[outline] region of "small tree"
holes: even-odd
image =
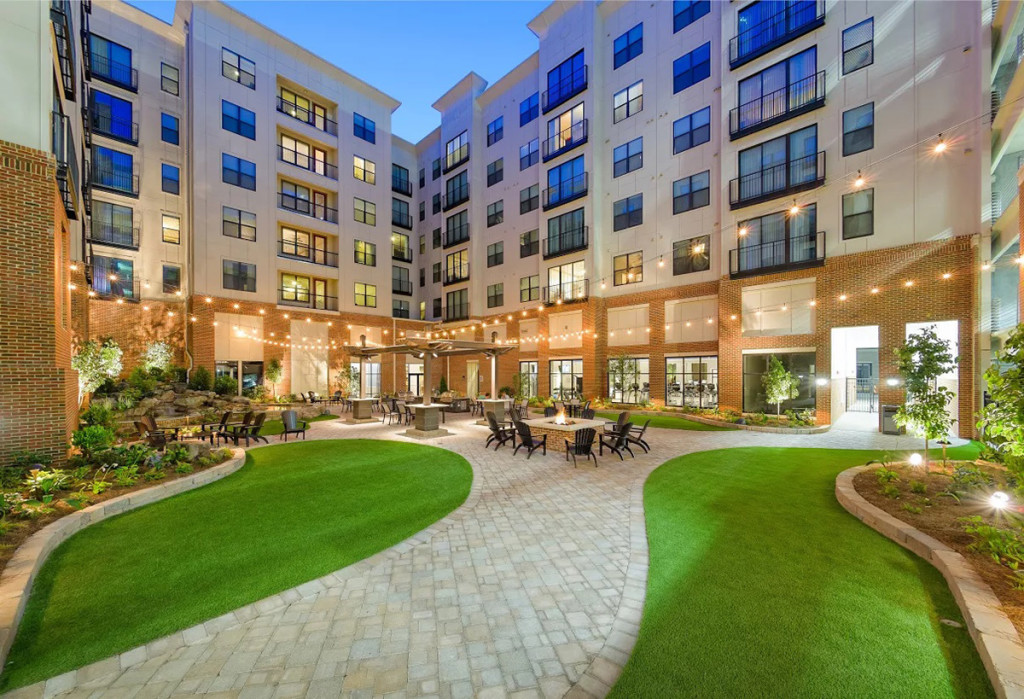
[[[438,389],[440,394],[443,394],[449,391],[447,381],[445,375],[442,374],[440,378],[439,389]]]
[[[947,436],[953,422],[947,408],[954,395],[948,388],[938,386],[938,378],[954,370],[958,361],[951,353],[949,343],[940,339],[933,326],[911,335],[903,345],[895,350],[898,370],[904,381],[906,392],[905,404],[899,407],[894,417],[896,423],[925,440],[924,457],[924,468],[927,473],[929,441]]]
[[[518,372],[512,376],[513,391],[514,397],[518,400],[525,398],[533,397],[536,392],[536,387],[531,373],[527,372]]]
[[[142,366],[148,371],[155,369],[165,372],[171,364],[173,357],[173,349],[169,343],[161,341],[156,341],[149,344],[141,357]]]
[[[281,380],[283,371],[280,359],[273,358],[268,361],[264,371],[264,378],[272,386],[272,395],[276,400],[276,384]]]
[[[777,409],[777,418],[781,413],[781,402],[795,398],[799,395],[799,379],[785,368],[781,361],[774,355],[770,355],[768,363],[768,369],[762,376],[762,385],[766,395],[766,401],[770,404],[775,404]]]
[[[1021,477],[1021,467],[1024,463],[1024,324],[1017,326],[1008,337],[1003,347],[996,355],[992,365],[984,373],[991,401],[980,413],[979,430],[998,453],[1009,457],[1007,466]]]
[[[84,342],[71,361],[72,367],[78,372],[79,382],[79,402],[81,403],[85,396],[93,392],[108,379],[116,378],[122,370],[122,351],[113,339],[108,338],[101,343],[91,340]]]
[[[636,360],[624,353],[620,353],[609,361],[608,369],[609,379],[609,394],[614,394],[617,390],[620,394],[620,402],[625,402],[627,392],[631,381],[635,382],[637,378]],[[613,395],[608,395],[609,400],[613,400]]]

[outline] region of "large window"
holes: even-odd
[[[538,362],[534,361],[521,361],[519,364],[519,392],[526,398],[538,397]]]
[[[665,399],[666,405],[696,408],[715,408],[718,404],[718,356],[666,357],[665,383],[666,391]]]
[[[800,209],[798,213],[792,214],[788,211],[781,211],[740,222],[737,256],[738,272],[781,266],[791,263],[806,262],[815,259],[817,253],[816,204],[811,204]]]
[[[710,236],[705,235],[681,241],[674,241],[673,246],[673,275],[678,275],[696,272],[706,271],[710,269]]]
[[[539,94],[535,92],[520,103],[520,126],[524,126],[534,120],[539,116]]]
[[[468,200],[469,196],[468,170],[464,170],[456,175],[446,180],[445,185],[446,192],[444,202],[445,208],[450,208]]]
[[[639,283],[643,281],[643,256],[642,251],[633,252],[613,257],[613,282],[615,286]]]
[[[564,400],[583,397],[583,359],[559,359],[549,361],[551,395],[555,399]]]
[[[224,153],[222,156],[222,178],[223,182],[243,188],[255,191],[256,187],[256,167],[255,163]]]
[[[641,225],[643,221],[643,196],[642,193],[618,200],[613,203],[613,231],[619,231],[627,228]]]
[[[358,307],[376,307],[377,290],[375,285],[358,282],[354,283],[355,305]]]
[[[134,174],[133,156],[129,153],[125,153],[104,147],[94,145],[92,150],[93,158],[92,183],[96,186],[127,194],[137,194],[137,189]]]
[[[520,171],[524,170],[539,162],[539,137],[531,140],[526,144],[520,147]]]
[[[132,53],[131,49],[99,36],[93,33],[88,33],[91,71],[95,77],[128,89],[133,90],[137,88],[137,76],[132,68]]]
[[[636,25],[616,38],[613,44],[613,69],[620,67],[626,63],[642,54],[643,50],[643,24],[641,23]]]
[[[445,152],[445,162],[444,169],[447,170],[453,168],[465,160],[469,157],[469,139],[467,131],[464,131],[446,143]],[[437,166],[434,170],[434,180],[440,175],[440,162],[437,162]]]
[[[738,192],[739,202],[783,192],[790,188],[814,182],[818,179],[817,128],[815,124],[739,152],[739,173]]]
[[[464,210],[446,218],[445,227],[444,247],[448,247],[469,240],[469,232],[468,211]]]
[[[815,376],[816,372],[816,352],[775,352],[763,354],[743,354],[743,412],[775,412],[775,405],[767,403],[762,382],[762,375],[767,371],[769,359],[773,354],[781,361],[786,370],[795,375],[799,380],[797,397],[783,402],[781,406],[782,410],[814,409],[816,404]]]
[[[771,66],[739,82],[738,90],[738,109],[735,116],[736,122],[729,125],[734,133],[784,117],[824,97],[824,92],[819,90],[817,75],[816,46]]]
[[[641,80],[613,94],[613,123],[617,123],[643,110],[643,81]]]
[[[238,105],[226,100],[222,100],[222,129],[238,134],[249,139],[255,140],[255,113]]]
[[[251,89],[255,89],[255,66],[254,62],[226,48],[222,48],[222,75]]]
[[[643,164],[643,138],[639,137],[613,149],[613,177],[618,177],[641,168]]]
[[[620,356],[609,359],[607,376],[608,382],[608,398],[615,403],[630,404],[646,403],[650,398],[649,359]]]
[[[730,59],[734,67],[761,54],[799,35],[813,26],[819,18],[816,0],[760,0],[748,4],[740,9],[738,15],[737,35],[730,46]]]
[[[96,242],[123,247],[138,247],[139,242],[134,227],[133,209],[130,207],[96,200],[93,204],[93,215],[91,220],[90,239]]]
[[[539,274],[520,278],[520,301],[524,303],[539,300],[540,296]]]
[[[874,103],[869,103],[843,112],[843,155],[847,156],[872,149],[874,145]]]
[[[585,277],[585,262],[581,260],[552,267],[548,269],[547,302],[554,302],[558,300],[567,301],[585,299],[588,294],[587,281]]]
[[[376,133],[376,129],[374,121],[357,113],[353,113],[353,135],[370,143],[375,143]]]
[[[223,288],[233,290],[252,292],[256,292],[256,265],[252,264],[228,260],[223,260]]]
[[[546,256],[584,248],[587,244],[587,233],[584,223],[584,208],[579,208],[548,220],[547,243]]]
[[[486,128],[487,137],[487,146],[493,145],[503,138],[503,116],[499,116],[488,124]]]
[[[544,158],[548,159],[561,152],[577,145],[585,141],[587,137],[586,121],[584,117],[584,104],[581,103],[561,113],[548,121],[547,136],[544,149]]]
[[[230,237],[251,241],[256,241],[256,214],[240,210],[235,208],[224,206],[222,210],[223,214],[222,231],[223,235]]]
[[[547,90],[545,102],[545,109],[549,109],[568,99],[587,87],[587,73],[584,58],[584,52],[581,50],[548,72],[547,77]]]
[[[695,112],[685,116],[673,122],[673,153],[676,154],[710,141],[710,107],[706,107]]]
[[[873,64],[873,18],[869,18],[844,30],[842,34],[842,47],[843,51],[842,66],[844,75]]]
[[[673,32],[677,32],[689,25],[701,17],[709,13],[711,4],[710,0],[673,0]]]
[[[584,156],[581,155],[548,170],[548,187],[545,199],[545,206],[552,207],[571,200],[585,194],[587,190]]]
[[[133,108],[131,102],[95,89],[91,93],[91,124],[94,132],[122,141],[134,143],[138,140],[137,127],[133,120]]]
[[[673,92],[677,93],[709,77],[710,73],[710,41],[675,60],[673,64]]]
[[[93,254],[92,259],[92,289],[101,296],[111,296],[132,299],[138,297],[135,289],[133,261]]]
[[[710,171],[705,171],[673,182],[673,214],[677,214],[706,206],[710,204]]]
[[[842,236],[844,240],[865,237],[873,235],[873,189],[866,189],[845,194],[842,201],[843,211],[843,221]]]
[[[409,301],[400,299],[393,299],[392,317],[399,318],[410,318],[410,305]]]

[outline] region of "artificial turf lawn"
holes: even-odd
[[[260,434],[267,437],[279,435],[283,433],[283,422],[279,419],[275,419],[266,422],[261,430]],[[332,414],[328,415],[320,415],[304,420],[309,423],[338,419],[337,415]],[[301,435],[298,435],[298,439],[302,439]]]
[[[466,500],[473,474],[466,460],[453,452],[427,446],[375,440],[319,440],[266,447],[248,452],[246,466],[223,480],[87,527],[55,550],[40,571],[0,682],[0,688],[8,689],[42,680],[132,648],[345,567],[393,545],[434,523]]]
[[[706,424],[684,418],[664,415],[653,415],[633,414],[631,420],[635,426],[640,426],[649,419],[651,427],[700,431],[729,431],[737,429],[732,427]],[[618,412],[597,412],[595,416],[610,420],[617,420]]]
[[[834,496],[835,476],[844,469],[879,457],[880,452],[789,448],[743,448],[696,453],[672,459],[652,473],[644,487],[644,501],[650,557],[646,597],[637,645],[611,695],[622,698],[680,696],[719,697],[764,696],[793,697],[986,697],[994,693],[967,630],[941,624],[939,619],[964,620],[941,574],[929,564],[861,523],[840,506]],[[973,445],[950,450],[950,457],[974,458],[978,449]]]

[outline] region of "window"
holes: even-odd
[[[444,243],[446,247],[469,240],[469,232],[468,211],[464,210],[446,218],[445,242]]]
[[[613,97],[613,123],[617,123],[641,111],[643,107],[643,81],[641,80],[615,93]]]
[[[326,162],[327,156],[326,151],[302,141],[281,133],[278,151],[280,160],[310,171],[336,179],[336,168]]]
[[[467,318],[469,313],[468,289],[461,289],[459,290],[446,293],[445,320],[459,320]]]
[[[163,242],[174,244],[180,244],[180,217],[168,214],[161,214],[161,238]]]
[[[445,181],[445,191],[444,208],[450,208],[468,200],[469,194],[468,171],[463,169],[463,171]]]
[[[161,63],[161,90],[173,95],[179,95],[179,72],[178,68],[169,65],[165,63]]]
[[[432,269],[432,279],[434,283],[440,283],[441,279],[442,264],[439,262],[433,264]]]
[[[520,302],[526,302],[537,301],[540,297],[539,275],[531,275],[533,276],[522,277],[520,281]]]
[[[172,145],[179,145],[179,118],[162,112],[161,117],[161,140]]]
[[[251,292],[256,292],[256,266],[252,264],[228,260],[223,260],[223,288],[233,290]]]
[[[445,150],[445,171],[450,170],[465,161],[469,156],[469,146],[468,131],[463,131],[457,136],[446,143]],[[440,163],[438,160],[435,171],[434,180],[440,175]]]
[[[425,219],[426,213],[425,202],[420,201],[418,207],[418,220],[422,223]]]
[[[543,152],[544,158],[548,159],[564,151],[574,147],[586,141],[588,136],[587,121],[584,117],[584,104],[581,103],[565,111],[548,121],[547,138],[544,144]]]
[[[538,361],[521,361],[519,364],[519,375],[521,379],[519,390],[525,398],[532,398],[538,396]]]
[[[240,210],[235,208],[223,206],[223,218],[222,231],[225,236],[251,241],[256,241],[256,214]]]
[[[487,250],[487,267],[493,267],[503,264],[503,242],[498,242],[488,245]]]
[[[353,174],[355,179],[374,185],[375,183],[375,163],[357,155],[353,157]]]
[[[823,9],[824,3],[819,3],[814,0],[779,0],[773,1],[750,2],[738,11],[737,34],[730,43],[730,60],[733,68],[767,52],[812,29],[824,21],[824,11],[819,15],[819,8]]]
[[[251,89],[255,89],[255,66],[254,62],[223,47],[222,52],[222,75]]]
[[[873,189],[866,189],[843,195],[843,240],[869,236],[873,235]]]
[[[115,139],[135,144],[138,140],[137,126],[133,120],[133,107],[131,102],[98,90],[92,90],[90,101],[91,125],[95,132]]]
[[[251,140],[255,140],[255,113],[226,100],[222,100],[222,129],[235,133]]]
[[[441,159],[437,158],[432,161],[432,181],[437,180],[441,176],[442,172]]]
[[[545,207],[551,207],[569,201],[586,193],[587,185],[584,156],[581,155],[548,170],[548,188],[545,194]]]
[[[500,158],[487,165],[487,186],[489,187],[501,182],[503,179],[503,158]]]
[[[449,283],[465,281],[469,278],[469,250],[461,250],[446,255],[444,268],[445,274],[445,282]]]
[[[393,309],[392,316],[398,318],[409,318],[410,310],[410,303],[406,300],[393,299]]]
[[[706,107],[681,118],[673,122],[673,153],[677,154],[701,144],[708,142],[710,138],[710,107]]]
[[[677,214],[706,206],[710,204],[710,171],[705,171],[673,182],[673,214]]]
[[[392,220],[393,224],[401,226],[411,230],[412,222],[409,212],[409,204],[407,201],[392,197]]]
[[[587,72],[584,60],[584,53],[582,49],[547,73],[547,90],[544,107],[550,109],[582,91],[587,85]]]
[[[419,304],[419,320],[426,320],[426,302],[422,300]]]
[[[738,192],[730,191],[730,197],[742,201],[769,196],[783,192],[789,188],[812,183],[824,174],[819,175],[817,148],[817,124],[740,151],[739,156],[739,171]]]
[[[643,262],[642,251],[639,251],[613,257],[614,286],[618,286],[628,284],[643,282]]]
[[[535,138],[520,148],[520,171],[524,170],[539,162],[539,138]]]
[[[679,275],[710,270],[710,236],[705,235],[673,243],[673,275]]]
[[[587,298],[588,281],[585,277],[584,261],[579,261],[548,268],[548,285],[545,298],[545,302],[569,301]]]
[[[710,41],[675,60],[673,64],[673,92],[677,93],[709,77],[710,73]]]
[[[442,207],[441,202],[441,197],[440,193],[435,193],[432,197],[431,203],[432,209],[432,214],[436,214],[440,212]]]
[[[432,249],[436,249],[442,246],[441,227],[433,228],[432,235]]]
[[[357,113],[353,113],[353,132],[356,137],[364,140],[375,145],[375,122]]]
[[[425,286],[425,268],[420,267],[419,270],[419,287],[422,288]]]
[[[498,283],[487,286],[487,308],[493,308],[503,306],[503,283]]]
[[[745,272],[808,262],[824,255],[824,250],[818,251],[816,216],[816,204],[810,204],[801,208],[797,215],[791,215],[788,210],[780,211],[739,222],[739,229],[747,232],[739,238],[735,261],[736,271]]]
[[[354,198],[353,202],[354,212],[354,220],[372,226],[376,225],[376,204],[359,198]]]
[[[868,66],[873,63],[873,18],[869,18],[844,30],[842,36],[842,44],[843,54],[842,59],[843,75],[847,74]]]
[[[165,265],[162,265],[162,290],[164,294],[177,294],[181,289],[181,267],[174,265]]]
[[[392,163],[392,189],[407,196],[411,196],[412,190],[410,179],[410,174],[408,169],[400,165]]]
[[[623,230],[630,227],[634,227],[642,224],[643,217],[642,194],[639,194],[613,202],[613,231]]]
[[[613,152],[613,177],[618,177],[641,168],[643,164],[643,155],[642,136],[614,149]]]
[[[650,358],[622,357],[608,359],[608,399],[616,403],[630,404],[647,403],[650,398]]]
[[[520,103],[520,127],[524,126],[534,120],[539,116],[539,93],[535,92]]]
[[[579,208],[553,218],[548,219],[548,226],[545,255],[548,256],[585,248],[587,244],[587,230],[584,224],[584,208]]]
[[[377,248],[377,244],[359,240],[354,240],[354,262],[357,264],[374,267],[376,266],[376,252]]]
[[[307,232],[288,227],[281,227],[281,243],[280,248],[281,254],[297,257],[310,258],[310,234]]]
[[[535,184],[520,191],[520,214],[525,214],[538,208],[539,204],[539,184]]]
[[[526,232],[520,235],[520,258],[523,258],[538,254],[539,250],[539,228]]]
[[[99,187],[131,195],[137,194],[137,183],[134,174],[133,158],[132,154],[113,150],[102,146],[93,145],[92,184]]]
[[[583,393],[583,359],[559,359],[549,361],[550,388],[552,397],[561,400],[577,397],[582,399]]]
[[[422,234],[419,237],[419,253],[423,256],[426,252],[426,236]]]
[[[673,32],[677,32],[696,21],[696,20],[710,12],[710,0],[673,0]]]
[[[818,368],[816,352],[776,352],[769,354],[742,354],[743,412],[762,413],[775,409],[774,405],[769,406],[766,401],[762,378],[768,369],[769,357],[774,356],[780,360],[784,368],[799,379],[797,398],[782,402],[781,411],[808,409],[814,410],[816,403],[816,391],[815,380]]]
[[[701,408],[713,408],[718,406],[718,356],[667,357],[665,377],[666,395],[665,401],[667,405]]]
[[[405,267],[397,265],[393,265],[392,270],[392,289],[393,293],[399,293],[412,294],[412,285],[409,278],[410,270]]]
[[[132,261],[119,258],[108,257],[94,254],[92,257],[93,273],[92,288],[101,295],[129,298],[136,298],[134,279],[134,266]]]
[[[425,187],[425,169],[420,167],[418,175],[418,185],[421,189]]]
[[[89,33],[89,48],[92,73],[95,77],[134,91],[137,87],[137,74],[132,67],[132,53],[131,49],[99,36],[93,33]]]
[[[787,59],[774,64],[740,82],[738,88],[738,108],[730,113],[730,131],[734,138],[740,136],[744,130],[753,130],[760,125],[769,125],[801,110],[824,102],[824,73],[817,75],[817,47],[812,47]]]
[[[500,116],[487,125],[487,146],[491,146],[499,141],[503,138],[503,116]]]
[[[354,286],[355,300],[356,307],[376,307],[376,301],[377,291],[375,285],[355,282]]]
[[[432,317],[436,318],[440,318],[442,314],[442,298],[434,298],[432,302]]]
[[[163,192],[177,195],[180,194],[180,171],[178,167],[165,163],[161,163],[161,170],[162,174],[161,181],[161,188]]]
[[[617,69],[631,60],[642,54],[643,50],[643,24],[639,23],[615,39],[613,45],[613,69]]]
[[[500,200],[487,206],[487,226],[490,227],[499,224],[503,222],[503,200]]]
[[[133,209],[128,206],[119,205],[108,202],[94,201],[93,206],[93,212],[89,232],[89,238],[97,242],[131,248],[136,248],[139,244],[138,235],[134,225]]]
[[[255,163],[224,153],[222,156],[222,178],[223,182],[254,191],[256,188],[256,168]]]
[[[872,102],[843,112],[843,155],[847,156],[873,149],[874,106]]]
[[[411,262],[413,253],[410,244],[409,236],[405,234],[394,232],[392,235],[392,258]]]

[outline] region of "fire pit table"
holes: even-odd
[[[598,432],[598,438],[607,421],[602,419],[594,419],[590,420],[571,418],[561,418],[565,421],[560,421],[560,416],[524,420],[523,422],[529,426],[533,436],[540,437],[548,435],[547,445],[549,450],[553,450],[557,453],[564,449],[564,440],[574,442],[576,432],[585,429],[593,429]]]

